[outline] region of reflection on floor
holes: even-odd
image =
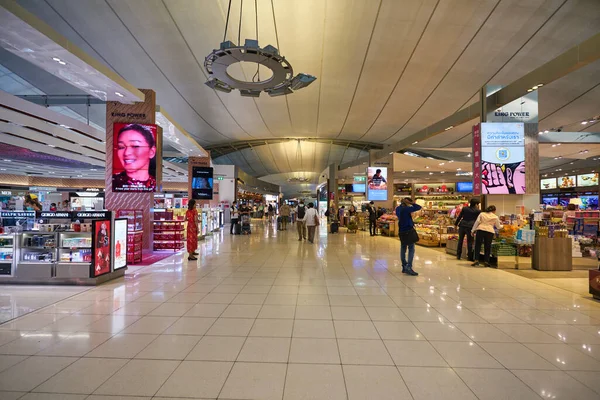
[[[398,239],[344,233],[328,236],[323,226],[315,244],[298,241],[294,231],[278,232],[272,227],[254,226],[251,236],[231,236],[224,232],[201,242],[199,261],[189,263],[179,254],[151,266],[134,268],[122,279],[82,292],[34,313],[0,325],[0,399],[108,399],[112,396],[133,396],[137,398],[256,399],[598,399],[600,395],[600,304],[571,292],[500,270],[475,268],[434,250],[418,247],[415,265],[420,277],[403,276],[398,261]]]

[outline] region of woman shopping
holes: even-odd
[[[185,220],[187,223],[187,248],[189,255],[187,260],[198,260],[195,256],[199,253],[196,252],[198,245],[198,212],[196,208],[196,200],[192,199],[188,202],[188,209],[185,216]]]
[[[492,241],[496,232],[496,229],[501,229],[501,224],[499,218],[495,213],[497,208],[493,205],[488,206],[484,212],[480,213],[473,226],[472,231],[475,235],[474,263],[471,265],[475,267],[480,265],[481,251],[481,244],[484,243],[484,265],[489,268]]]

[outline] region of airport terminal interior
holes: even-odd
[[[466,400],[600,400],[600,0],[0,0],[0,400],[148,400],[152,399],[303,400]]]

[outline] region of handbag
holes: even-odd
[[[318,215],[314,215],[314,222],[315,226],[319,226],[320,224],[319,220],[317,216]]]
[[[402,244],[406,244],[408,245],[418,243],[420,238],[419,238],[418,234],[414,228],[411,228],[411,230],[399,233],[400,240]]]

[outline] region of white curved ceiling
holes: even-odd
[[[222,42],[228,0],[17,0],[21,5],[137,87],[155,89],[159,103],[204,147],[230,142],[280,138],[313,138],[371,142],[384,144],[397,141],[472,103],[480,87],[486,84],[508,84],[600,31],[600,0],[258,0],[258,38],[261,45],[273,44],[291,62],[295,71],[317,75],[317,82],[289,96],[248,98],[217,92],[205,86],[204,57]],[[541,126],[545,129],[571,123],[600,114],[600,61],[546,86],[539,91]],[[267,176],[298,171],[320,172],[334,157],[352,157],[356,154],[340,156],[337,149],[307,141],[300,144],[301,159],[297,157],[297,146],[292,142],[248,148],[218,158],[218,162],[238,164],[252,175]],[[464,146],[469,143],[469,125],[465,124],[421,144],[428,147]],[[241,39],[256,37],[254,1],[244,1]],[[240,0],[234,0],[227,39],[237,42]],[[249,78],[255,73],[254,69],[238,70]]]

